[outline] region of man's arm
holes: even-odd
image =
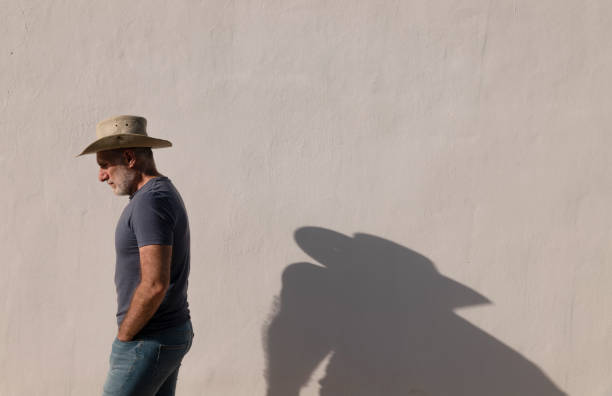
[[[139,248],[141,272],[141,280],[139,285],[135,290],[129,308],[123,321],[119,329],[117,337],[120,341],[129,341],[142,329],[155,313],[163,300],[169,286],[172,251],[172,245],[148,245]]]

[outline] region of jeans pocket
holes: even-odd
[[[177,358],[182,359],[182,356],[187,353],[189,347],[189,343],[184,344],[176,345],[168,345],[160,344],[158,351],[158,356],[157,360],[160,362],[170,360],[176,360]]]
[[[189,344],[169,345],[159,344],[157,352],[156,377],[167,379],[172,373],[180,367],[183,358],[188,350]]]
[[[126,342],[115,339],[112,345],[110,362],[111,364],[111,370],[119,368],[124,369],[128,366],[131,368],[138,358],[140,353],[138,353],[142,343],[141,341],[130,341]]]
[[[115,339],[112,345],[110,359],[109,358],[110,368],[104,387],[104,394],[115,394],[120,391],[124,384],[130,380],[138,363],[141,358],[141,350],[142,341],[133,341],[125,342]]]

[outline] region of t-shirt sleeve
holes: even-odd
[[[174,240],[174,230],[176,218],[173,208],[168,198],[157,194],[151,193],[138,197],[139,201],[132,212],[131,224],[136,237],[139,248],[148,245],[172,245]]]

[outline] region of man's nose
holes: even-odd
[[[99,176],[98,178],[100,182],[103,182],[107,180],[108,178],[108,174],[105,170],[101,169],[99,171]]]

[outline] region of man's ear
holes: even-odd
[[[130,149],[126,149],[128,150],[124,150],[123,155],[125,162],[129,168],[133,168],[135,166],[136,162],[136,157],[134,151]]]

